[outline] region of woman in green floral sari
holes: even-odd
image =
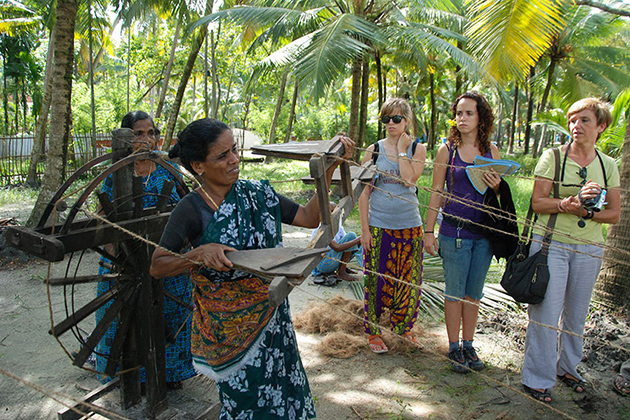
[[[276,193],[267,181],[239,181],[239,155],[231,130],[219,120],[203,119],[192,123],[179,134],[177,145],[169,152],[172,158],[179,157],[184,167],[199,177],[201,186],[182,199],[171,215],[160,242],[162,249],[155,249],[150,274],[159,278],[190,270],[194,285],[193,298],[195,306],[192,331],[192,351],[195,370],[216,380],[222,404],[221,419],[305,419],[315,417],[314,404],[298,351],[287,300],[277,308],[270,306],[268,299],[268,281],[233,269],[224,251],[272,248],[282,245],[281,223],[313,228],[319,224],[319,206],[315,195],[304,207]],[[345,147],[344,159],[352,156],[354,142],[345,136],[342,140]],[[166,251],[178,252],[184,250],[185,259]],[[327,172],[328,183],[332,176],[334,165]]]

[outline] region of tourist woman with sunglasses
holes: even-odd
[[[379,320],[384,308],[388,308],[390,312],[390,324],[394,333],[414,342],[416,341],[410,330],[416,321],[420,299],[422,279],[423,237],[421,217],[419,213],[416,183],[423,171],[427,151],[423,145],[414,143],[409,130],[413,117],[410,104],[403,98],[391,98],[381,106],[380,117],[387,130],[387,137],[368,147],[362,163],[374,161],[378,169],[374,184],[364,190],[359,201],[361,228],[361,242],[364,248],[365,320],[365,331],[369,336],[368,342],[371,350],[376,353],[388,352],[379,327]]]
[[[484,220],[484,212],[478,205],[483,204],[484,196],[475,189],[466,174],[466,167],[472,165],[477,155],[495,159],[499,158],[498,148],[489,141],[494,128],[494,118],[490,105],[483,96],[475,92],[467,92],[457,98],[452,107],[455,124],[451,127],[447,142],[438,149],[433,170],[432,192],[428,210],[424,246],[426,251],[434,257],[438,252],[443,260],[445,284],[445,320],[449,344],[448,358],[452,361],[452,369],[459,373],[466,373],[470,369],[481,370],[484,366],[473,345],[480,301],[483,296],[483,287],[493,254],[489,240],[484,233],[474,230]],[[483,173],[484,181],[498,195],[501,179],[496,173]],[[439,230],[438,245],[433,231],[440,206],[444,217]],[[460,344],[460,330],[462,339]]]
[[[551,149],[544,151],[535,169],[535,182],[532,197],[532,209],[539,215],[530,252],[535,253],[541,248],[542,234],[550,214],[558,213],[548,257],[550,279],[544,299],[541,303],[528,306],[529,324],[527,330],[524,364],[522,370],[522,382],[526,390],[534,397],[544,402],[551,402],[550,390],[558,379],[578,393],[585,392],[586,385],[576,368],[582,357],[582,337],[592,291],[601,267],[603,252],[602,223],[618,223],[620,216],[620,183],[617,165],[613,159],[596,150],[595,145],[601,134],[613,121],[607,104],[595,98],[585,98],[573,104],[567,114],[568,126],[572,139],[568,144],[560,147],[560,199],[554,198],[552,190],[556,157]],[[560,335],[554,328],[561,329]]]

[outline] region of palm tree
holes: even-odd
[[[52,81],[51,91],[52,95],[49,149],[47,154],[46,169],[41,190],[36,203],[27,223],[29,225],[33,225],[39,221],[45,207],[61,184],[65,176],[63,172],[68,140],[70,132],[70,110],[74,56],[74,33],[77,10],[77,0],[57,0],[56,17],[54,27]]]

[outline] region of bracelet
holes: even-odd
[[[587,210],[587,215],[582,217],[582,219],[587,220],[593,219],[594,215],[594,211],[592,210]]]
[[[427,233],[434,233],[434,231],[425,231],[424,233],[426,234]]]

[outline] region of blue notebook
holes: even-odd
[[[466,167],[466,173],[470,181],[474,187],[480,194],[484,194],[486,191],[488,186],[483,179],[483,174],[487,171],[493,170],[502,177],[506,175],[512,175],[520,169],[520,164],[514,161],[499,159],[493,159],[480,156],[476,156],[473,165]]]

